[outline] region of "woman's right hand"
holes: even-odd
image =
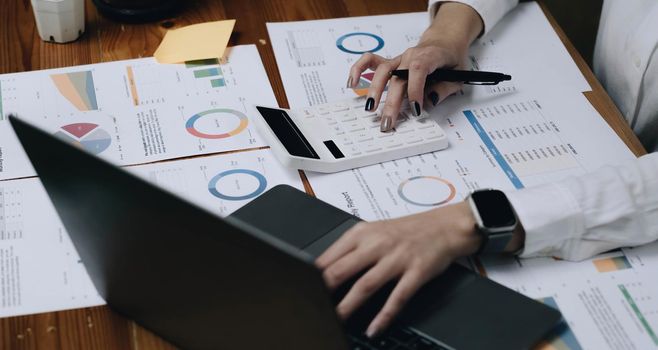
[[[381,131],[386,132],[394,128],[405,97],[407,97],[413,116],[419,116],[425,102],[434,106],[460,89],[462,84],[451,82],[437,82],[430,85],[426,83],[426,76],[438,68],[461,69],[466,59],[469,45],[482,30],[482,22],[479,15],[469,6],[457,3],[445,3],[440,6],[432,24],[425,32],[417,46],[407,49],[403,54],[391,59],[370,53],[364,54],[351,68],[347,84],[347,88],[353,88],[358,84],[361,74],[368,69],[376,71],[368,92],[365,108],[368,112],[378,109],[382,95],[388,83],[388,91],[385,104],[382,112]],[[390,74],[395,69],[409,69],[408,81]]]

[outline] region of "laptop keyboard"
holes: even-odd
[[[410,330],[402,328],[397,328],[374,339],[370,339],[364,335],[359,336],[349,335],[352,342],[351,349],[354,350],[438,350],[448,350],[448,348],[439,345],[428,338],[418,334]]]

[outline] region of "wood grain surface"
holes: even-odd
[[[76,42],[63,45],[43,42],[39,39],[29,0],[0,0],[4,20],[0,21],[0,73],[18,72],[151,56],[168,28],[175,28],[204,21],[224,19],[238,19],[229,45],[256,44],[280,106],[288,107],[285,94],[265,26],[265,22],[301,20],[396,13],[426,10],[426,0],[247,0],[231,1],[209,0],[188,0],[186,9],[175,18],[150,24],[131,25],[112,22],[100,16],[89,0],[86,4],[87,26],[85,35]],[[0,349],[173,349],[171,345],[106,307],[89,308],[0,319]],[[585,94],[593,105],[636,155],[645,153],[643,148],[586,64],[549,14],[552,24],[592,86],[594,91]]]

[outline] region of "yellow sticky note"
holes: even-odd
[[[155,51],[154,56],[159,63],[180,63],[188,61],[222,57],[227,45],[236,20],[224,20],[222,21],[209,22],[191,25],[181,28],[168,31],[157,50]]]

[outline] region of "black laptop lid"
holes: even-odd
[[[223,219],[183,200],[11,116],[10,121],[57,210],[96,288],[112,308],[184,348],[321,349],[344,349],[346,345],[341,326],[337,319],[319,272],[303,254],[238,219]]]

